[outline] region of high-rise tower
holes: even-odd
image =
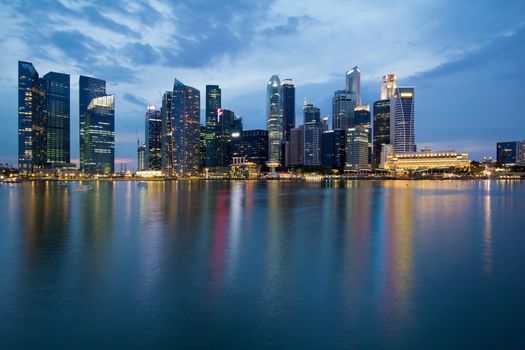
[[[84,139],[85,133],[85,114],[91,101],[95,98],[107,95],[106,94],[106,82],[103,80],[95,78],[80,75],[79,80],[79,133],[80,169],[84,171],[84,167],[86,156],[84,147],[86,143]]]
[[[144,158],[146,170],[161,170],[162,165],[161,160],[162,134],[162,125],[161,112],[156,110],[156,105],[149,105],[145,117],[145,153]]]
[[[45,79],[47,107],[47,163],[51,166],[63,165],[70,162],[70,75],[54,72],[50,72],[43,76],[44,81]]]
[[[395,153],[416,152],[414,125],[414,102],[415,96],[413,87],[399,87],[395,89],[394,96],[391,97],[390,102],[390,141],[393,146]]]
[[[289,141],[290,135],[290,130],[295,127],[295,85],[292,79],[284,79],[281,88],[281,97],[283,128],[283,141]]]
[[[268,146],[269,148],[268,153],[269,161],[276,162],[282,162],[281,155],[282,155],[281,148],[283,133],[283,127],[282,112],[280,92],[280,81],[278,75],[273,75],[268,82],[267,87],[267,119],[268,141]]]
[[[395,90],[397,87],[397,78],[396,74],[387,74],[383,76],[381,83],[381,100],[383,100],[390,99],[394,94]]]
[[[206,85],[206,107],[205,111],[206,115],[205,119],[206,131],[206,150],[205,161],[206,167],[217,167],[217,155],[218,149],[217,138],[217,134],[220,128],[218,121],[218,112],[221,107],[221,90],[219,85]]]

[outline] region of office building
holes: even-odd
[[[390,99],[385,99],[374,102],[373,107],[373,162],[374,168],[379,167],[381,160],[381,154],[383,146],[384,145],[390,144]]]
[[[144,145],[140,145],[140,142],[137,142],[138,147],[137,148],[137,171],[142,171],[146,170],[145,153],[146,146],[143,144]]]
[[[85,157],[84,162],[84,171],[89,174],[98,174],[109,175],[114,173],[115,147],[115,114],[114,116],[115,106],[114,95],[107,95],[92,99],[84,115],[84,152]]]
[[[285,79],[281,86],[281,97],[283,128],[283,141],[289,141],[290,137],[290,130],[295,127],[295,85],[292,79]]]
[[[390,102],[390,140],[393,145],[396,154],[416,151],[414,127],[414,105],[415,95],[413,87],[399,87],[395,89],[394,96],[391,97]]]
[[[368,163],[372,165],[372,133],[371,114],[369,105],[361,105],[363,106],[356,107],[354,112],[355,122],[355,126],[361,126],[368,130],[369,141],[368,146]]]
[[[519,166],[525,166],[525,140],[522,141],[497,142],[497,164],[500,166],[509,167],[518,165]]]
[[[106,83],[104,80],[80,75],[79,80],[79,147],[80,155],[79,159],[80,163],[80,169],[84,171],[84,167],[86,159],[85,147],[86,143],[84,139],[86,130],[85,127],[85,114],[87,111],[89,105],[94,98],[100,97],[106,95]]]
[[[395,90],[397,87],[397,78],[396,74],[387,74],[382,77],[381,86],[381,90],[380,99],[383,100],[387,100],[394,96]]]
[[[323,132],[321,139],[321,166],[333,169],[338,169],[342,170],[344,167],[346,159],[346,141],[345,130],[337,129]]]
[[[232,136],[239,136],[242,132],[242,119],[236,117],[233,111],[225,109],[218,109],[218,126],[216,134],[217,149],[216,156],[216,167],[223,168],[227,168],[231,163],[232,155],[231,157]]]
[[[334,94],[332,101],[332,129],[341,129],[346,130],[347,128],[355,126],[355,122],[354,113],[355,107],[358,106],[356,95],[349,93],[344,90],[337,90]]]
[[[70,75],[54,72],[50,72],[43,76],[45,83],[46,94],[47,126],[47,152],[47,163],[49,167],[63,166],[70,163]]]
[[[304,118],[304,166],[321,166],[321,146],[322,124],[320,117],[320,109],[311,104],[306,104],[306,100],[303,108]]]
[[[282,150],[281,146],[283,138],[283,127],[282,112],[280,92],[280,81],[278,75],[273,75],[267,83],[267,97],[266,101],[267,107],[267,126],[269,142],[269,148],[268,153],[269,161],[276,162],[282,162]]]
[[[199,90],[185,85],[175,78],[173,90],[172,106],[173,134],[173,168],[174,172],[181,176],[197,174],[200,169],[200,94]]]
[[[171,174],[173,170],[173,128],[172,107],[172,103],[173,93],[170,91],[166,91],[163,95],[161,108],[160,113],[162,133],[161,146],[161,165],[162,171],[166,174]]]
[[[304,165],[304,125],[299,126],[299,127],[291,129],[290,134],[290,144],[289,148],[290,148],[289,152],[290,156],[290,166],[294,167],[298,167]]]
[[[212,168],[217,166],[217,154],[218,150],[217,137],[217,133],[220,129],[218,112],[221,108],[221,89],[219,85],[206,85],[205,125],[207,130],[206,135],[206,152],[205,159],[206,167]]]
[[[361,126],[356,126],[356,127],[347,129],[346,134],[346,161],[345,170],[350,171],[360,171],[369,169],[368,156],[369,130]]]
[[[346,73],[346,89],[347,93],[354,95],[356,97],[354,97],[356,101],[356,106],[360,106],[361,104],[360,85],[360,80],[361,74],[359,69],[356,65],[353,68]]]
[[[252,162],[260,166],[264,166],[266,161],[268,160],[268,131],[257,129],[255,130],[247,130],[243,131],[239,134],[232,134],[232,142],[231,153],[232,157],[244,157],[247,162]]]
[[[161,170],[162,168],[161,154],[162,140],[162,125],[161,112],[156,110],[156,105],[149,105],[145,117],[145,162],[146,170]]]
[[[31,62],[18,61],[18,165],[20,173],[30,173],[37,169],[41,169],[45,167],[47,162],[47,120],[48,119],[46,98],[46,82],[40,78],[37,71]]]

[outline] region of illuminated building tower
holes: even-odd
[[[86,143],[84,140],[85,130],[85,114],[89,105],[94,98],[104,96],[106,95],[106,83],[104,80],[80,75],[79,80],[79,147],[80,155],[79,159],[80,163],[80,169],[84,171],[84,167],[86,156],[84,147]]]
[[[176,173],[180,175],[188,175],[197,174],[200,169],[200,90],[185,85],[175,78],[173,91],[172,108],[173,130],[173,168]]]
[[[511,141],[507,142],[497,142],[497,165],[507,167],[515,166],[516,165],[521,166],[525,166],[525,141]]]
[[[239,136],[242,131],[242,118],[236,118],[233,111],[224,109],[218,109],[218,132],[216,133],[217,149],[216,158],[217,162],[216,166],[222,168],[227,168],[231,163],[231,150],[232,136]]]
[[[375,168],[379,167],[381,161],[381,157],[382,149],[384,145],[390,144],[390,99],[384,99],[374,102],[373,107],[373,163]]]
[[[108,175],[114,173],[114,165],[115,155],[114,151],[115,145],[115,117],[114,113],[115,109],[114,95],[107,95],[92,99],[84,115],[84,126],[85,130],[84,139],[84,149],[85,153],[84,172],[91,174],[101,174]]]
[[[283,125],[280,92],[280,81],[278,75],[273,75],[268,82],[267,87],[267,126],[269,141],[269,148],[268,153],[269,161],[276,162],[282,162],[281,156],[282,154],[281,147],[283,135]]]
[[[291,129],[290,134],[290,166],[295,167],[304,165],[304,125],[299,126],[299,127]]]
[[[332,127],[334,130],[339,129],[345,130],[350,127],[355,125],[354,118],[354,110],[357,105],[357,101],[355,95],[348,93],[344,90],[339,90],[334,93],[332,101]]]
[[[355,122],[355,126],[361,126],[368,130],[369,141],[368,148],[368,163],[371,164],[372,160],[372,133],[371,116],[370,109],[369,105],[361,105],[363,106],[356,107],[354,112]]]
[[[416,150],[414,128],[414,102],[415,96],[413,87],[399,87],[395,89],[394,96],[391,97],[390,102],[390,140],[393,145],[395,153],[415,152]]]
[[[32,63],[19,61],[18,64],[18,161],[20,173],[29,173],[36,169],[40,169],[46,167],[47,155],[47,121],[46,84],[44,80],[39,77],[38,73]]]
[[[345,130],[337,129],[323,132],[321,140],[321,162],[323,167],[334,169],[343,169],[346,161],[346,143]]]
[[[356,66],[346,73],[346,90],[339,90],[335,91],[332,101],[332,129],[341,129],[345,130],[351,127],[355,126],[354,110],[361,105],[360,88],[360,69]]]
[[[320,109],[311,104],[306,104],[306,100],[303,108],[304,116],[304,165],[309,166],[321,166],[321,146],[322,124],[320,117]]]
[[[206,137],[206,151],[205,160],[206,167],[217,167],[217,154],[218,150],[217,137],[216,135],[220,128],[218,121],[218,111],[221,107],[221,90],[219,85],[206,85],[206,104],[205,111],[206,115],[205,120],[206,130],[207,128]]]
[[[351,94],[355,96],[356,104],[356,106],[360,106],[361,104],[360,89],[360,80],[361,74],[359,68],[355,65],[351,70],[346,73],[346,91]]]
[[[173,128],[172,107],[172,103],[173,93],[170,91],[166,91],[163,96],[162,101],[161,109],[160,113],[162,133],[161,154],[161,167],[163,172],[167,174],[171,174],[173,170]]]
[[[285,79],[281,86],[282,111],[283,131],[283,141],[289,141],[290,135],[290,130],[295,127],[295,87],[294,83],[292,79]]]
[[[397,87],[397,79],[396,74],[387,74],[383,76],[381,84],[381,97],[380,95],[381,100],[386,100],[391,98],[394,94],[395,90]]]
[[[201,169],[205,168],[206,166],[206,132],[207,130],[205,125],[200,125],[200,158],[201,166],[200,164]]]
[[[47,107],[47,164],[52,167],[63,165],[70,163],[70,76],[66,74],[50,72],[43,76],[45,83]]]
[[[268,132],[265,130],[244,130],[238,136],[235,132],[232,136],[232,146],[231,151],[232,157],[245,157],[247,161],[252,162],[262,167],[268,159]]]
[[[145,165],[148,170],[161,170],[162,166],[161,157],[162,135],[162,125],[161,112],[156,110],[156,105],[149,105],[145,117]]]
[[[356,127],[347,129],[346,134],[346,161],[345,170],[349,170],[358,171],[362,170],[369,169],[368,158],[368,147],[369,139],[368,130],[361,126],[356,126]]]
[[[137,166],[137,171],[144,171],[146,166],[145,165],[145,150],[146,146],[143,144],[144,145],[140,145],[140,141],[138,141],[137,144],[137,155],[138,159]]]

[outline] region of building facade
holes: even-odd
[[[354,110],[358,104],[357,99],[355,94],[351,94],[344,90],[338,90],[334,93],[334,97],[332,99],[332,127],[334,130],[339,129],[346,130],[347,128],[355,126]]]
[[[304,165],[304,125],[291,129],[290,134],[290,144],[289,148],[290,148],[289,152],[290,156],[290,166],[294,167],[298,167]]]
[[[345,130],[337,129],[323,132],[321,139],[321,162],[323,167],[334,169],[338,169],[342,170],[344,167],[346,159],[346,143]]]
[[[356,127],[347,129],[346,134],[346,161],[345,170],[356,171],[366,170],[370,168],[368,161],[369,130],[361,126],[356,126]]]
[[[173,129],[172,106],[172,101],[173,95],[172,91],[166,91],[163,96],[161,108],[160,113],[162,133],[161,148],[161,165],[162,171],[166,174],[171,174],[173,170]]]
[[[397,78],[396,74],[385,74],[387,75],[383,75],[381,83],[381,89],[380,98],[381,100],[385,100],[390,99],[393,95],[394,97],[395,90],[397,87]]]
[[[283,131],[283,141],[286,142],[290,140],[290,130],[295,128],[296,117],[295,114],[295,85],[292,79],[284,79],[281,88],[282,109]]]
[[[217,151],[216,154],[216,167],[227,168],[231,163],[232,157],[231,153],[232,143],[232,137],[241,135],[242,131],[242,119],[235,116],[234,111],[223,109],[218,109],[218,126],[216,134]]]
[[[395,171],[400,171],[423,170],[439,168],[461,168],[468,167],[470,164],[467,153],[458,153],[454,151],[450,151],[434,152],[428,149],[427,151],[398,153],[388,157],[385,165],[385,169]]]
[[[414,111],[415,105],[415,95],[413,87],[398,87],[395,91],[394,95],[390,100],[390,140],[393,145],[396,154],[400,153],[415,152],[416,150],[414,126],[414,121],[415,115]]]
[[[374,168],[379,167],[381,160],[381,152],[384,145],[390,144],[390,99],[383,99],[378,101],[374,102],[373,107],[373,162]]]
[[[46,92],[47,118],[47,162],[50,167],[61,166],[70,163],[70,75],[54,72],[50,72],[43,76],[45,83]]]
[[[89,174],[100,174],[109,175],[114,173],[115,149],[115,107],[114,94],[94,98],[88,106],[84,116],[84,126],[85,130],[84,139],[84,148],[85,154],[84,171]]]
[[[268,131],[257,129],[255,130],[248,130],[242,131],[239,135],[235,134],[232,135],[232,144],[231,153],[232,157],[244,157],[248,162],[252,162],[263,167],[268,159]]]
[[[320,117],[320,109],[311,104],[305,104],[303,108],[304,118],[304,166],[321,166],[321,136],[323,131],[322,124]]]
[[[162,168],[161,152],[162,144],[162,123],[161,112],[156,110],[156,105],[149,105],[145,117],[145,160],[146,170],[161,170]]]
[[[86,152],[85,148],[86,143],[84,139],[86,130],[85,125],[85,114],[87,111],[89,105],[94,98],[100,97],[106,95],[106,81],[99,79],[80,75],[79,80],[79,153],[80,170],[84,170],[84,167],[86,159]]]
[[[200,170],[200,94],[199,90],[185,85],[175,78],[173,91],[172,108],[173,130],[173,168],[174,172],[181,176],[197,174]]]
[[[206,115],[205,119],[206,131],[206,149],[205,160],[206,167],[212,168],[217,166],[217,155],[218,149],[217,138],[217,134],[220,130],[218,111],[221,109],[221,89],[219,85],[206,85],[206,102],[205,111]]]
[[[280,81],[278,75],[273,75],[267,83],[267,96],[266,100],[267,108],[266,115],[267,113],[267,126],[269,142],[268,156],[270,161],[282,163],[282,149],[281,145],[283,140],[283,127],[282,112],[280,92]]]
[[[48,120],[46,96],[46,84],[44,80],[40,78],[37,71],[32,63],[19,61],[18,64],[18,165],[20,173],[30,173],[37,169],[41,169],[47,166],[47,126]]]
[[[497,142],[497,148],[496,152],[497,156],[497,165],[506,167],[517,166],[525,166],[525,140],[522,141]]]

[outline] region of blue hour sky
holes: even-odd
[[[495,143],[499,141],[525,139],[525,2],[521,0],[357,1],[340,0],[306,1],[283,0],[269,1],[101,1],[97,0],[25,1],[0,0],[0,43],[3,50],[0,60],[0,162],[17,163],[17,60],[31,61],[42,76],[50,70],[71,74],[71,124],[72,160],[78,161],[78,76],[82,74],[107,80],[108,92],[116,94],[116,162],[126,162],[130,168],[135,168],[137,135],[143,140],[146,104],[160,104],[162,92],[172,89],[174,77],[200,90],[203,109],[205,84],[221,84],[223,106],[243,117],[245,129],[265,128],[265,87],[271,75],[278,74],[281,79],[292,78],[296,83],[297,123],[302,123],[302,102],[305,97],[320,108],[322,116],[331,116],[331,100],[334,90],[343,88],[345,72],[357,64],[362,72],[362,101],[371,104],[379,97],[381,76],[386,73],[397,73],[399,85],[415,86],[416,92],[416,142],[419,147],[430,146],[437,150],[453,149],[469,152],[473,160],[495,155]]]

